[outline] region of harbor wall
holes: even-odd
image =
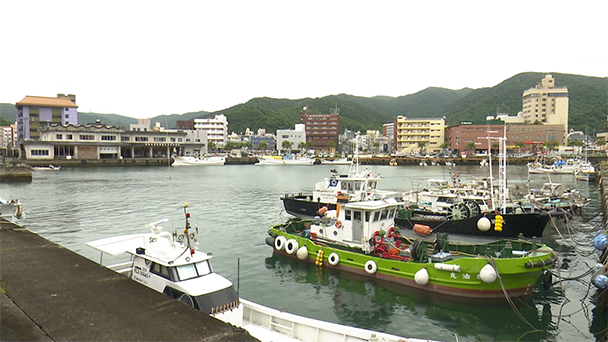
[[[219,341],[258,341],[245,330],[225,323],[131,280],[56,244],[28,230],[2,220],[0,224],[0,341]]]

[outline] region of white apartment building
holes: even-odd
[[[218,114],[214,118],[198,119],[194,119],[194,128],[198,130],[203,130],[207,132],[207,137],[209,142],[213,142],[216,146],[216,147],[220,148],[224,146],[228,140],[228,124],[227,117],[222,114]]]
[[[297,150],[300,143],[302,142],[306,142],[306,132],[304,124],[295,124],[295,129],[277,130],[277,138],[276,149],[279,151],[283,150],[283,142],[288,140],[291,144],[291,150]]]
[[[395,122],[395,148],[397,152],[404,153],[414,152],[420,149],[419,144],[422,142],[427,153],[438,153],[442,152],[441,146],[445,139],[445,117],[437,119],[429,118],[409,118],[402,116],[398,116]]]
[[[568,115],[569,103],[568,90],[566,87],[558,88],[555,87],[555,81],[552,75],[548,74],[535,87],[524,91],[522,97],[522,110],[525,124],[533,124],[537,122],[547,124],[563,125],[565,135],[568,131]]]

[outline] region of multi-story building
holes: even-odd
[[[26,96],[20,101],[16,103],[17,113],[17,136],[20,141],[27,140],[39,140],[39,128],[41,122],[51,122],[63,124],[71,124],[76,125],[78,122],[76,99],[75,95],[69,94],[70,95],[58,94],[56,98],[51,97],[33,96]]]
[[[295,129],[277,130],[277,134],[276,145],[277,150],[282,151],[289,152],[289,150],[293,150],[299,148],[300,143],[304,143],[307,141],[307,137],[305,128],[304,124],[295,124]],[[289,149],[283,148],[283,144],[286,140],[289,142],[291,147]]]
[[[333,113],[327,114],[309,114],[307,107],[304,107],[300,113],[300,123],[305,125],[306,135],[306,140],[312,142],[315,152],[327,152],[334,153],[338,143],[340,129],[339,124],[339,113],[337,108],[333,110]]]
[[[407,153],[415,151],[423,145],[427,153],[440,153],[442,150],[441,146],[444,142],[445,130],[445,117],[439,119],[429,118],[409,118],[402,116],[398,116],[394,123],[395,131],[395,151],[402,153]]]
[[[204,130],[207,132],[207,136],[209,143],[213,142],[218,148],[224,147],[228,139],[228,122],[226,116],[222,114],[218,114],[214,118],[198,119],[194,119],[194,128],[198,130]]]
[[[500,120],[492,120],[484,122],[462,122],[458,125],[448,127],[446,130],[447,142],[451,151],[456,154],[465,154],[466,152],[475,153],[482,153],[487,151],[488,147],[496,149],[493,145],[499,141],[490,138],[504,138],[504,122]]]
[[[523,143],[525,149],[529,150],[534,148],[534,146],[539,146],[547,142],[555,141],[561,146],[562,146],[567,144],[566,137],[568,136],[564,134],[563,124],[557,124],[553,125],[551,124],[535,125],[527,124],[509,124],[507,127],[507,148],[514,148]]]
[[[384,138],[385,136],[385,141],[382,147],[382,152],[392,153],[394,152],[394,148],[395,128],[395,123],[393,122],[391,123],[387,123],[383,124],[382,130],[382,134]]]
[[[15,125],[13,124],[14,125],[0,127],[0,147],[2,148],[6,148],[11,149],[15,147],[14,132]]]
[[[522,97],[522,111],[525,124],[531,124],[538,123],[556,125],[563,125],[564,135],[568,133],[568,116],[569,96],[567,87],[555,88],[555,81],[552,75],[546,75],[544,79],[533,88],[524,91]]]

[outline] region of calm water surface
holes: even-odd
[[[114,235],[147,232],[144,224],[165,218],[172,219],[176,227],[183,228],[183,202],[190,203],[191,223],[198,225],[201,249],[213,253],[214,270],[237,283],[242,297],[269,306],[297,314],[339,323],[382,331],[403,336],[449,341],[559,341],[606,340],[608,315],[595,312],[596,288],[589,283],[590,275],[571,281],[598,262],[598,253],[594,251],[591,243],[594,233],[602,223],[597,185],[575,181],[572,175],[557,175],[551,180],[563,183],[565,187],[578,187],[583,196],[593,198],[582,216],[571,221],[571,231],[564,226],[546,228],[544,239],[560,254],[562,282],[545,291],[539,282],[531,297],[512,303],[492,304],[456,303],[445,299],[424,297],[405,289],[299,264],[295,260],[273,255],[273,250],[263,242],[271,225],[283,222],[289,217],[283,212],[280,195],[311,191],[316,182],[329,175],[333,167],[346,174],[346,166],[227,166],[215,167],[81,168],[34,172],[32,183],[0,183],[0,196],[19,198],[24,204],[27,228],[71,250],[95,261],[99,261],[98,253],[84,244],[88,241]],[[450,178],[449,168],[442,166],[413,167],[372,166],[382,176],[381,189],[405,190],[424,188],[426,178]],[[509,166],[509,186],[527,187],[526,166]],[[455,166],[463,180],[473,174],[488,173],[478,167]],[[541,175],[534,175],[530,181],[532,188],[547,180]]]

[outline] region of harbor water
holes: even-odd
[[[281,195],[312,191],[315,183],[328,176],[333,168],[346,174],[348,166],[280,166],[226,165],[206,167],[143,167],[65,168],[59,171],[34,171],[31,182],[0,183],[0,197],[21,199],[26,214],[25,227],[66,248],[98,262],[99,254],[84,244],[88,241],[111,236],[147,232],[146,223],[168,218],[178,230],[184,226],[183,203],[188,202],[192,225],[198,226],[200,250],[213,253],[214,270],[232,280],[243,298],[299,315],[403,336],[448,341],[607,341],[608,314],[596,310],[597,289],[590,284],[591,274],[587,273],[598,261],[599,253],[593,249],[592,240],[596,230],[603,228],[598,184],[576,181],[572,175],[553,175],[551,181],[562,183],[563,188],[576,188],[591,201],[580,216],[574,218],[567,224],[549,225],[542,240],[555,249],[560,258],[559,270],[554,267],[554,285],[546,290],[540,281],[529,298],[494,303],[478,303],[455,301],[416,293],[408,289],[330,271],[273,254],[273,249],[265,243],[268,229],[275,224],[284,222],[289,216],[282,209]],[[427,178],[450,178],[457,173],[462,181],[474,176],[487,175],[487,168],[476,166],[455,166],[451,170],[446,166],[374,166],[369,168],[383,177],[378,188],[403,191],[423,188]],[[508,166],[508,187],[538,187],[548,179],[543,174],[529,177],[525,166]]]

